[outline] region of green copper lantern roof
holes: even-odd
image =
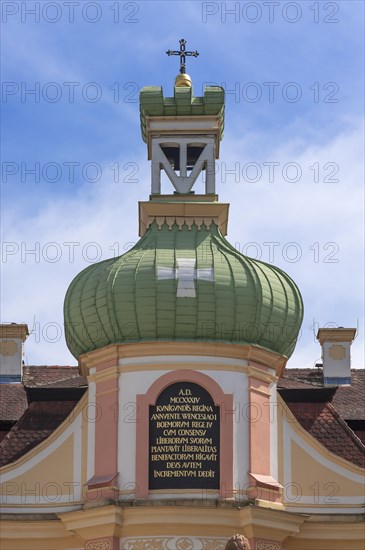
[[[148,86],[143,88],[140,93],[140,116],[142,136],[144,141],[147,142],[147,121],[149,117],[160,117],[193,116],[193,117],[205,115],[218,116],[219,120],[220,134],[220,140],[223,136],[224,122],[224,107],[225,101],[223,88],[218,86],[205,86],[204,97],[194,97],[192,87],[186,86],[175,86],[174,91],[174,97],[164,97],[162,86]]]
[[[163,224],[159,226],[154,221],[135,247],[123,255],[89,266],[74,279],[67,292],[64,307],[66,339],[71,353],[77,358],[82,354],[113,343],[152,341],[190,341],[243,343],[261,347],[289,357],[293,351],[302,321],[303,307],[300,293],[294,282],[281,270],[273,266],[244,256],[228,243],[215,224],[182,226]]]

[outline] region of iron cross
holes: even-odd
[[[196,57],[200,54],[196,51],[186,51],[186,40],[182,39],[179,41],[180,45],[180,50],[178,51],[169,50],[166,52],[168,56],[176,55],[180,56],[180,72],[181,74],[185,74],[186,70],[186,56],[191,56]]]

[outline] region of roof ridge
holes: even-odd
[[[78,369],[78,366],[76,365],[73,366],[69,365],[24,365],[24,368],[33,368],[57,369]]]

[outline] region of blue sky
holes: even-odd
[[[202,95],[204,83],[216,83],[226,88],[226,127],[217,168],[217,189],[221,200],[231,204],[227,239],[244,253],[282,267],[297,283],[304,298],[305,316],[297,348],[288,365],[294,367],[311,367],[320,358],[320,347],[313,336],[319,326],[358,327],[358,336],[353,345],[353,366],[361,369],[364,334],[363,313],[363,101],[364,87],[363,30],[364,4],[360,1],[239,2],[159,1],[126,2],[108,1],[2,2],[2,307],[1,322],[27,322],[32,332],[27,341],[25,361],[29,364],[75,364],[65,345],[62,328],[64,295],[73,277],[89,263],[125,252],[138,240],[138,200],[148,200],[150,189],[149,161],[140,135],[138,93],[144,85],[163,85],[165,95],[172,95],[178,60],[165,55],[167,48],[175,49],[183,36],[189,48],[201,52],[197,59],[188,59],[188,71],[192,78],[195,95]]]

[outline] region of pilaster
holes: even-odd
[[[248,496],[252,498],[265,500],[275,502],[280,502],[282,493],[282,486],[271,475],[271,457],[270,424],[271,420],[270,415],[270,385],[273,379],[269,368],[256,362],[250,361],[248,374],[249,380],[249,409],[250,413],[249,432],[250,458],[250,465],[249,476],[250,486],[248,492]]]
[[[95,423],[94,474],[87,482],[87,499],[93,502],[101,500],[118,500],[118,485],[118,416],[119,386],[118,359],[116,355],[113,357],[102,360],[95,365],[92,369],[92,375],[88,379],[92,378],[96,385],[95,402],[95,408],[96,412]]]

